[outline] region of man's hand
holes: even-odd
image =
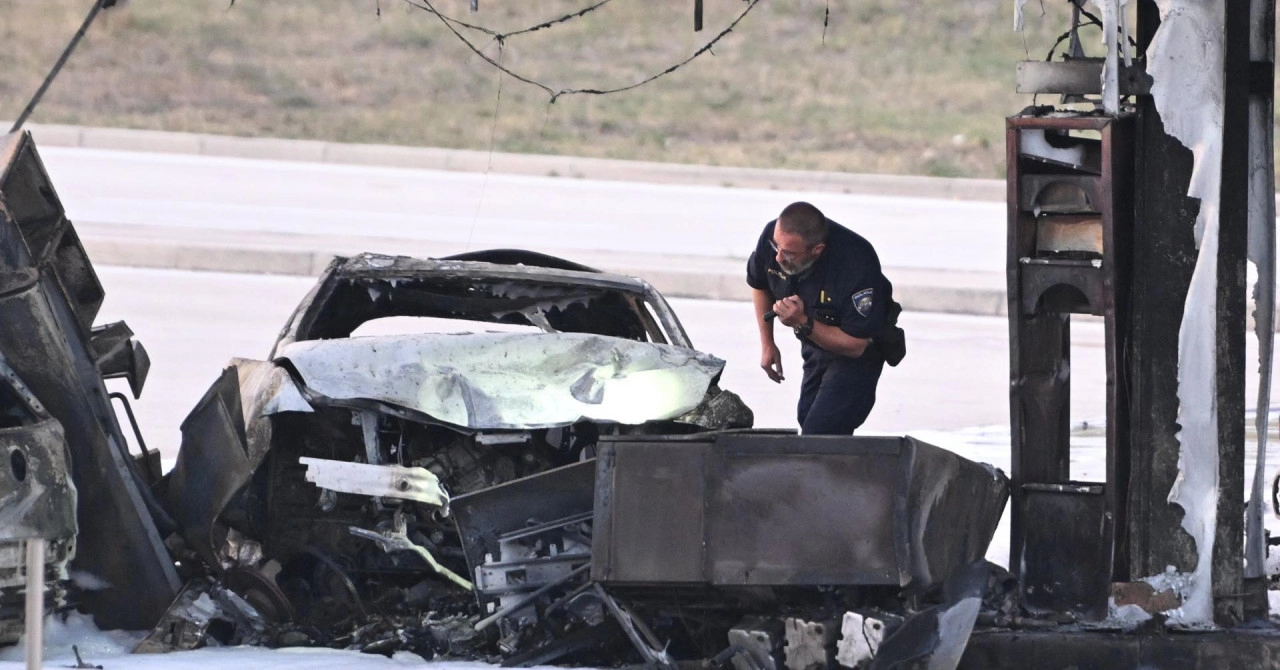
[[[807,320],[805,313],[805,306],[803,300],[797,296],[793,295],[774,302],[772,309],[777,316],[778,321],[784,325],[793,328],[802,324]]]
[[[761,367],[769,378],[776,383],[781,383],[784,378],[780,352],[776,344],[771,343],[763,348],[761,362]]]

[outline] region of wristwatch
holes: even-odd
[[[794,327],[794,333],[799,340],[806,340],[811,335],[814,325],[813,319],[809,318],[803,323]]]

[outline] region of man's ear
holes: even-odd
[[[821,242],[814,246],[813,251],[814,255],[820,255],[825,249],[825,242]]]

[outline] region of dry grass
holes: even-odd
[[[549,105],[546,92],[504,77],[465,48],[433,16],[397,0],[206,0],[136,0],[103,14],[38,110],[33,121],[186,131],[545,153],[726,165],[984,177],[1003,176],[1003,118],[1031,102],[1012,93],[1014,63],[1026,57],[1023,35],[1012,32],[1011,2],[956,3],[949,0],[868,0],[831,4],[831,22],[823,38],[824,0],[763,0],[738,28],[703,59],[638,90],[607,96],[571,96]],[[556,88],[625,86],[682,59],[730,22],[747,5],[741,0],[706,0],[706,30],[693,33],[691,1],[616,0],[585,18],[509,41],[500,56],[506,65]],[[84,16],[91,0],[0,0],[0,117],[15,117]],[[468,0],[436,0],[441,11],[504,31],[584,7],[590,0],[481,0],[479,14],[468,13]],[[1064,20],[1029,16],[1025,41],[1032,57],[1042,57]],[[495,59],[498,45],[477,34],[476,41]]]

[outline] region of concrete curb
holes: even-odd
[[[546,176],[657,183],[671,183],[1004,202],[1007,193],[1004,181],[723,167],[429,148],[227,136],[127,129],[28,124],[39,145],[258,159]],[[92,230],[80,225],[81,238],[96,264],[147,268],[306,276],[317,276],[334,256],[370,250],[421,256],[453,254],[463,250],[433,243],[430,249],[400,240],[358,245],[280,244],[276,241],[213,240],[173,240],[158,231],[120,235]],[[750,295],[742,277],[741,260],[717,263],[714,259],[690,259],[675,266],[637,255],[571,252],[562,255],[605,270],[644,278],[669,297],[749,301]],[[995,316],[1007,315],[1007,298],[1003,274],[936,270],[928,271],[886,268],[898,300],[910,311]]]
[[[316,277],[336,255],[354,253],[349,248],[320,249],[234,246],[216,243],[126,239],[81,233],[81,241],[95,264],[144,268],[302,276]],[[885,269],[894,282],[895,298],[909,311],[998,316],[1006,314],[1006,293],[999,277],[992,277],[987,273],[948,273]],[[636,256],[597,254],[573,254],[573,259],[609,272],[642,277],[668,297],[679,298],[750,301],[750,292],[744,280],[743,260],[732,260],[708,263],[713,267],[697,270],[687,270],[661,266]],[[397,245],[397,254],[429,255],[403,245]],[[445,256],[456,251],[437,247],[434,253]],[[950,276],[952,281],[944,283],[942,275]]]
[[[356,165],[591,179],[597,180],[679,184],[986,201],[1003,201],[1007,195],[1005,181],[989,180],[709,166],[530,154],[492,153],[482,151],[230,136],[127,129],[31,124],[27,126],[40,146],[53,146]]]

